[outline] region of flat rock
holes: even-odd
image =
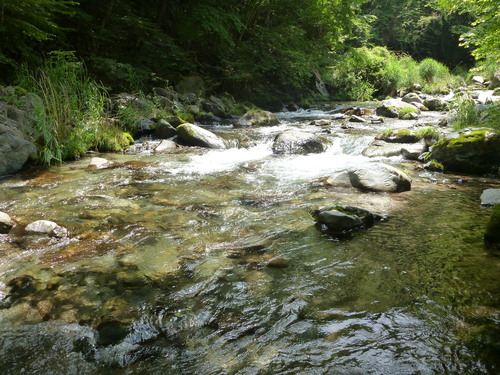
[[[26,233],[39,234],[45,234],[51,236],[63,238],[61,237],[67,237],[68,233],[67,229],[61,226],[54,222],[46,220],[38,220],[27,225],[25,229]]]
[[[349,176],[352,186],[361,190],[364,190],[380,192],[401,192],[411,190],[411,179],[403,172],[389,165],[381,163],[371,163],[354,169],[349,172]]]

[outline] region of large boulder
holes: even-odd
[[[454,133],[449,137],[434,144],[431,149],[428,159],[432,159],[443,164],[445,170],[463,173],[477,174],[492,173],[497,173],[500,166],[500,134],[497,130],[481,128],[483,129],[468,129],[458,134]]]
[[[263,126],[270,126],[279,124],[279,120],[276,115],[271,112],[262,110],[250,110],[241,117],[234,125],[238,127]]]
[[[485,241],[492,243],[500,243],[500,204],[498,204],[493,207],[492,214],[486,228],[484,236]]]
[[[430,97],[424,100],[424,104],[429,110],[434,111],[445,110],[447,106],[446,102],[444,99],[437,97]]]
[[[418,103],[423,104],[423,101],[419,95],[415,93],[411,92],[411,93],[406,94],[402,99],[403,102],[410,103]]]
[[[412,104],[404,102],[398,99],[389,99],[384,101],[377,107],[376,112],[377,115],[392,118],[398,118],[407,113],[412,113],[419,114],[420,110]]]
[[[210,98],[203,103],[203,109],[204,111],[212,114],[218,117],[224,118],[229,116],[228,115],[229,110],[228,108],[221,99],[216,97],[212,95]]]
[[[0,234],[5,234],[7,233],[14,227],[15,223],[9,215],[5,213],[0,211]]]
[[[167,121],[163,119],[160,119],[157,124],[155,129],[154,134],[157,138],[166,139],[170,138],[176,135],[177,135],[177,130]]]
[[[361,190],[364,190],[380,192],[401,192],[411,190],[411,179],[403,172],[389,165],[381,163],[371,163],[349,171],[349,176],[352,186]]]
[[[373,226],[375,222],[382,219],[381,216],[361,208],[350,206],[337,206],[323,207],[316,210],[311,213],[321,227],[322,230],[339,234],[344,234],[351,231],[361,229],[365,229]]]
[[[28,118],[23,111],[14,108],[0,102],[0,176],[18,172],[29,160],[37,158],[37,149],[29,134],[29,122]]]
[[[219,149],[224,149],[228,147],[225,140],[217,135],[207,130],[193,124],[186,123],[177,127],[178,136],[181,141],[188,145],[192,146],[196,146],[208,148]]]
[[[297,130],[287,130],[276,137],[273,144],[273,153],[278,154],[299,154],[320,153],[325,151],[325,146],[319,137],[313,134]]]

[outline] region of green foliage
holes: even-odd
[[[475,47],[472,53],[477,60],[486,60],[498,65],[500,62],[500,7],[497,0],[439,0],[440,5],[449,11],[470,14],[474,19],[467,30],[462,33],[461,38],[462,44],[467,47]]]
[[[8,79],[14,68],[18,68],[21,61],[34,61],[38,59],[37,47],[43,43],[51,39],[61,31],[60,27],[53,21],[59,13],[66,16],[70,16],[78,2],[67,0],[1,0],[0,6],[0,79]]]
[[[431,58],[425,58],[418,66],[418,71],[420,76],[424,81],[428,83],[432,83],[440,79],[444,79],[449,76],[449,72],[448,68],[444,65]]]
[[[33,128],[33,134],[39,150],[39,161],[45,165],[60,164],[63,160],[77,158],[84,154],[89,148],[98,148],[102,143],[103,131],[109,130],[104,121],[106,100],[106,92],[91,79],[87,75],[82,63],[74,57],[72,53],[64,52],[58,52],[51,55],[38,70],[32,71],[25,67],[20,74],[19,80],[29,91],[39,95],[43,102],[35,108]]]
[[[451,122],[454,128],[458,130],[463,128],[470,127],[477,127],[480,121],[481,116],[479,111],[474,100],[470,97],[468,93],[464,93],[461,95],[456,95],[453,101],[450,106],[453,113]]]
[[[432,93],[441,92],[449,86],[456,86],[460,80],[452,75],[444,65],[432,59],[426,59],[420,63],[407,56],[400,57],[383,47],[367,48],[363,47],[349,50],[345,53],[334,58],[330,76],[325,77],[326,82],[333,87],[335,99],[344,100],[370,100],[373,96],[381,98],[388,96],[394,96],[399,90],[410,87],[416,83],[422,83],[424,92]]]

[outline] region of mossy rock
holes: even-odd
[[[489,222],[488,222],[484,236],[485,241],[492,243],[500,243],[500,204],[498,204],[493,207],[493,210]]]
[[[441,163],[447,171],[475,174],[496,173],[500,165],[500,133],[493,129],[484,129],[469,130],[458,135],[452,138],[442,140],[433,145],[429,158]]]
[[[398,112],[398,117],[399,119],[408,120],[414,119],[419,113],[418,109],[415,107],[403,107],[405,108],[401,108]]]
[[[376,139],[391,143],[415,143],[419,141],[419,139],[413,132],[408,129],[403,128],[401,129],[389,129],[385,131],[381,134],[377,135]]]
[[[444,167],[442,163],[438,162],[435,160],[431,160],[424,165],[425,169],[432,171],[440,172],[444,172]]]

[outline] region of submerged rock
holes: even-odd
[[[484,236],[485,241],[492,243],[500,243],[500,204],[496,204],[493,208],[492,214],[486,228]]]
[[[350,181],[353,187],[363,190],[382,192],[401,192],[411,190],[411,179],[403,172],[389,165],[378,163],[372,163],[357,168],[350,171],[349,174]]]
[[[438,142],[433,145],[430,152],[429,159],[433,159],[443,164],[445,170],[474,174],[497,173],[500,166],[500,133],[495,129],[484,129],[467,130],[457,135],[456,133],[450,138],[445,139]]]
[[[45,234],[51,236],[62,238],[68,236],[68,230],[65,228],[60,226],[56,223],[51,221],[45,220],[38,220],[27,225],[25,229],[26,233],[39,234]]]
[[[15,223],[9,215],[5,213],[0,211],[0,234],[5,234],[7,233],[14,227]]]
[[[332,232],[338,234],[344,234],[355,230],[368,228],[374,225],[375,222],[381,220],[382,216],[373,213],[367,210],[352,206],[330,206],[320,208],[312,212],[313,216],[322,227],[322,230]]]
[[[188,145],[208,148],[219,149],[223,149],[227,148],[226,141],[222,138],[215,134],[207,130],[195,125],[189,123],[185,123],[176,128],[180,139]]]
[[[279,124],[279,120],[274,113],[262,110],[251,110],[244,114],[234,125],[238,127],[261,126],[270,126]]]
[[[275,138],[273,146],[273,154],[299,154],[320,153],[325,151],[325,146],[319,137],[313,134],[295,130],[288,130],[282,133],[281,133]]]

